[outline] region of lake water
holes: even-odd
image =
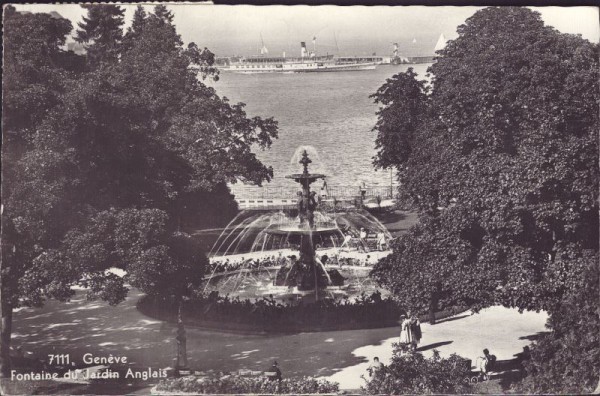
[[[295,188],[295,183],[283,176],[301,171],[301,165],[291,159],[299,146],[310,145],[316,149],[319,158],[314,158],[310,171],[327,174],[327,185],[357,187],[364,182],[368,186],[390,186],[390,172],[373,169],[372,159],[375,154],[375,133],[372,129],[376,122],[377,107],[370,96],[390,77],[411,67],[424,79],[429,64],[411,65],[380,65],[376,70],[323,73],[274,74],[239,74],[222,72],[219,81],[212,84],[219,95],[229,98],[231,102],[245,102],[248,116],[274,117],[279,123],[279,138],[275,140],[270,150],[256,152],[262,162],[274,168],[274,178],[267,186],[272,187]],[[247,190],[238,184],[231,187],[235,193]]]

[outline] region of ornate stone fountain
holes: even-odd
[[[384,233],[389,241],[392,237],[382,224],[371,214],[361,209],[319,208],[315,194],[310,187],[315,181],[326,178],[323,174],[309,173],[309,164],[319,160],[316,150],[310,146],[300,146],[294,154],[290,163],[302,165],[302,173],[285,176],[300,184],[295,208],[275,209],[264,212],[256,211],[242,211],[224,229],[211,250],[211,260],[224,265],[233,265],[234,269],[225,271],[218,270],[219,266],[215,266],[204,287],[205,292],[213,291],[241,298],[252,298],[268,296],[287,303],[326,298],[352,297],[379,290],[378,286],[368,278],[369,267],[353,265],[351,261],[345,261],[342,267],[340,259],[364,259],[369,255],[347,249],[342,251],[341,246],[346,237],[363,227],[373,233]],[[332,261],[324,260],[325,256],[332,257]],[[334,261],[337,265],[335,270],[331,267]]]
[[[320,174],[310,174],[307,166],[312,162],[309,158],[306,150],[304,150],[300,162],[303,167],[303,173],[285,176],[300,184],[302,189],[297,194],[297,206],[299,222],[295,225],[271,228],[265,232],[272,234],[286,234],[299,242],[299,259],[293,259],[290,265],[282,266],[278,271],[274,282],[275,286],[289,286],[296,287],[301,291],[322,289],[328,286],[342,286],[344,279],[336,269],[326,270],[324,264],[316,257],[315,250],[316,241],[324,235],[340,232],[335,224],[316,224],[314,212],[318,205],[315,197],[316,193],[310,191],[310,185],[318,179],[323,179],[327,176]]]

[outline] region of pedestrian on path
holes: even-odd
[[[410,321],[408,317],[404,314],[400,316],[401,328],[400,334],[399,343],[403,349],[409,349],[409,348],[411,344],[410,325]]]
[[[411,351],[416,351],[418,345],[422,337],[420,322],[417,317],[412,315],[409,311],[406,315],[401,315],[401,327],[400,338],[399,343],[407,349]]]
[[[422,337],[422,333],[419,319],[415,316],[411,316],[410,319],[410,325],[409,323],[411,338],[411,347],[413,351],[416,351],[418,344],[419,344]]]
[[[480,372],[481,377],[484,379],[489,379],[489,372],[493,370],[494,363],[496,362],[496,356],[492,354],[491,355],[489,351],[486,347],[483,351],[483,356],[479,356],[476,361],[476,365]]]
[[[380,362],[378,357],[374,357],[373,361],[367,370],[369,374],[369,377],[374,378],[381,372],[383,368],[383,364]]]

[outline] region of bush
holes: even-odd
[[[295,378],[283,379],[281,382],[269,380],[263,377],[244,377],[237,375],[227,375],[222,377],[212,376],[205,378],[187,377],[176,379],[162,380],[157,387],[157,391],[184,392],[206,394],[245,394],[249,393],[256,394],[304,394],[335,393],[339,391],[339,387],[337,383],[333,383],[325,380],[318,380],[311,377]]]
[[[394,344],[395,348],[391,364],[387,366],[366,385],[363,390],[369,394],[462,394],[470,392],[470,387],[465,380],[470,374],[470,361],[455,354],[446,359],[440,357],[438,351],[434,351],[433,358],[426,358],[420,353],[402,352],[398,344]]]

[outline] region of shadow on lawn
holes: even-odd
[[[465,314],[461,315],[455,316],[439,320],[436,320],[436,325],[461,319],[471,316],[470,314]]]
[[[393,223],[398,222],[404,220],[408,217],[406,213],[398,211],[388,212],[381,212],[375,211],[371,214],[379,220],[384,223]]]
[[[494,370],[500,373],[492,377],[492,381],[496,381],[501,388],[503,392],[504,392],[510,389],[512,385],[520,381],[524,378],[524,373],[523,368],[520,362],[516,359],[512,359],[508,360],[501,360],[497,361]]]
[[[36,309],[24,310],[15,315],[15,324],[13,336],[13,346],[22,346],[24,350],[33,350],[38,359],[47,360],[49,354],[70,354],[71,362],[75,362],[77,367],[81,366],[83,354],[93,352],[95,356],[112,354],[116,356],[131,356],[128,362],[135,364],[137,352],[149,351],[168,342],[173,342],[175,327],[171,325],[142,316],[137,311],[134,303],[126,301],[114,308],[103,302],[87,302],[83,293],[78,292],[70,302],[62,303],[51,301],[42,310],[51,310],[51,316]],[[170,358],[159,363],[163,367],[170,364]],[[137,300],[139,294],[131,293],[130,299]]]
[[[373,214],[378,220],[384,224],[384,225],[393,236],[398,236],[408,231],[408,229],[418,222],[418,218],[417,214],[413,212],[404,211],[400,211],[396,211],[388,212],[383,212],[377,213],[376,210]]]
[[[445,341],[441,342],[438,342],[423,346],[416,349],[416,351],[421,352],[422,352],[436,348],[453,343],[453,341]]]
[[[515,383],[517,383],[524,378],[524,372],[521,365],[517,359],[510,359],[506,360],[498,360],[491,375],[491,379],[485,381],[481,381],[475,384],[472,393],[477,394],[500,394],[507,393]]]
[[[532,342],[536,341],[542,337],[543,336],[550,333],[549,331],[543,331],[537,333],[525,336],[519,337],[520,340],[527,340]]]
[[[92,352],[94,356],[127,356],[127,365],[136,368],[165,368],[171,366],[176,353],[175,335],[176,325],[148,318],[138,311],[135,304],[141,294],[131,289],[128,299],[114,308],[103,302],[86,301],[84,291],[78,291],[69,303],[50,301],[42,309],[24,309],[17,312],[14,317],[13,340],[15,348],[21,346],[25,352],[33,352],[36,359],[48,360],[48,354],[69,354],[72,362],[81,367],[83,354]],[[240,369],[263,370],[270,366],[273,360],[278,360],[285,377],[313,375],[318,371],[320,375],[332,375],[337,369],[365,362],[364,358],[353,355],[351,351],[364,345],[375,344],[396,334],[396,329],[390,328],[277,335],[238,334],[192,328],[187,328],[187,348],[190,367],[196,370],[236,371]]]

